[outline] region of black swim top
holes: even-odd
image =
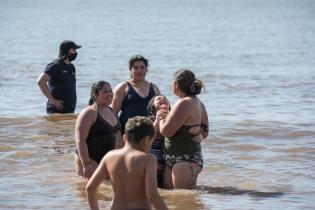
[[[119,115],[119,120],[121,124],[122,128],[122,132],[124,133],[124,128],[126,123],[129,118],[136,116],[148,116],[147,111],[147,107],[150,100],[157,94],[154,89],[152,83],[150,83],[149,92],[148,94],[145,98],[139,95],[128,81],[127,83],[128,87],[128,91],[126,96],[123,102],[120,114]]]
[[[199,135],[200,133],[196,134],[192,134],[188,131],[193,127],[200,126],[200,124],[196,124],[198,125],[184,125],[178,130],[174,136],[167,138],[165,138],[165,145],[164,150],[165,154],[172,155],[179,155],[194,154],[200,152],[201,152],[201,147],[200,143],[193,140],[194,137]]]
[[[117,132],[121,129],[121,125],[119,121],[117,123],[114,127],[102,117],[98,110],[97,111],[97,118],[93,125],[91,127],[86,141],[88,148],[89,157],[99,163],[105,154],[111,150],[115,148],[116,136]],[[114,113],[117,118],[117,116],[112,109],[112,108],[109,107],[113,113]]]

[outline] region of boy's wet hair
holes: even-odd
[[[144,138],[148,136],[150,138],[154,137],[155,131],[152,121],[147,117],[139,116],[135,116],[137,117],[130,118],[127,122],[125,126],[125,134],[129,143],[138,143]]]

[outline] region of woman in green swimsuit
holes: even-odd
[[[199,79],[197,79],[192,71],[185,69],[181,69],[174,74],[172,89],[173,93],[180,98],[174,105],[167,115],[162,111],[157,112],[157,119],[159,122],[159,128],[162,135],[166,137],[164,151],[165,155],[166,167],[164,171],[164,187],[169,188],[190,189],[195,188],[198,175],[201,171],[203,166],[203,161],[200,142],[208,136],[208,118],[206,109],[204,105],[197,96],[201,91],[203,84]]]

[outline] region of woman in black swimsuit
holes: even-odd
[[[116,114],[109,105],[112,103],[113,93],[110,84],[104,81],[100,81],[93,84],[91,91],[91,97],[89,102],[89,106],[82,110],[77,119],[75,130],[75,138],[77,151],[75,157],[76,170],[77,174],[87,179],[91,177],[104,155],[109,151],[122,144],[121,133],[120,131],[121,127],[120,123]]]

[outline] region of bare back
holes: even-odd
[[[111,153],[106,160],[106,167],[107,171],[112,183],[114,194],[112,206],[112,209],[133,209],[137,208],[148,209],[152,209],[146,192],[145,179],[146,167],[151,158],[149,157],[152,155],[130,148],[122,148]]]
[[[166,118],[165,123],[160,127],[160,131],[164,136],[169,137],[173,136],[183,125],[189,126],[194,125],[199,125],[204,124],[208,125],[208,119],[207,112],[202,102],[196,97],[184,97],[175,103],[171,110]],[[200,133],[200,137],[197,137],[198,141],[202,141],[200,140],[208,135],[202,133],[200,126],[196,126],[191,128],[189,132],[193,134],[197,134]]]
[[[122,149],[113,150],[106,154],[86,186],[88,200],[90,205],[91,209],[98,209],[97,194],[97,189],[104,179],[109,177],[112,183],[114,194],[111,209],[151,209],[151,204],[157,209],[165,210],[167,207],[161,198],[157,189],[156,174],[156,160],[154,156],[147,153],[153,139],[147,137],[146,140],[142,140],[142,142],[148,142],[143,144],[139,143],[138,147],[141,148],[136,149],[127,142]]]

